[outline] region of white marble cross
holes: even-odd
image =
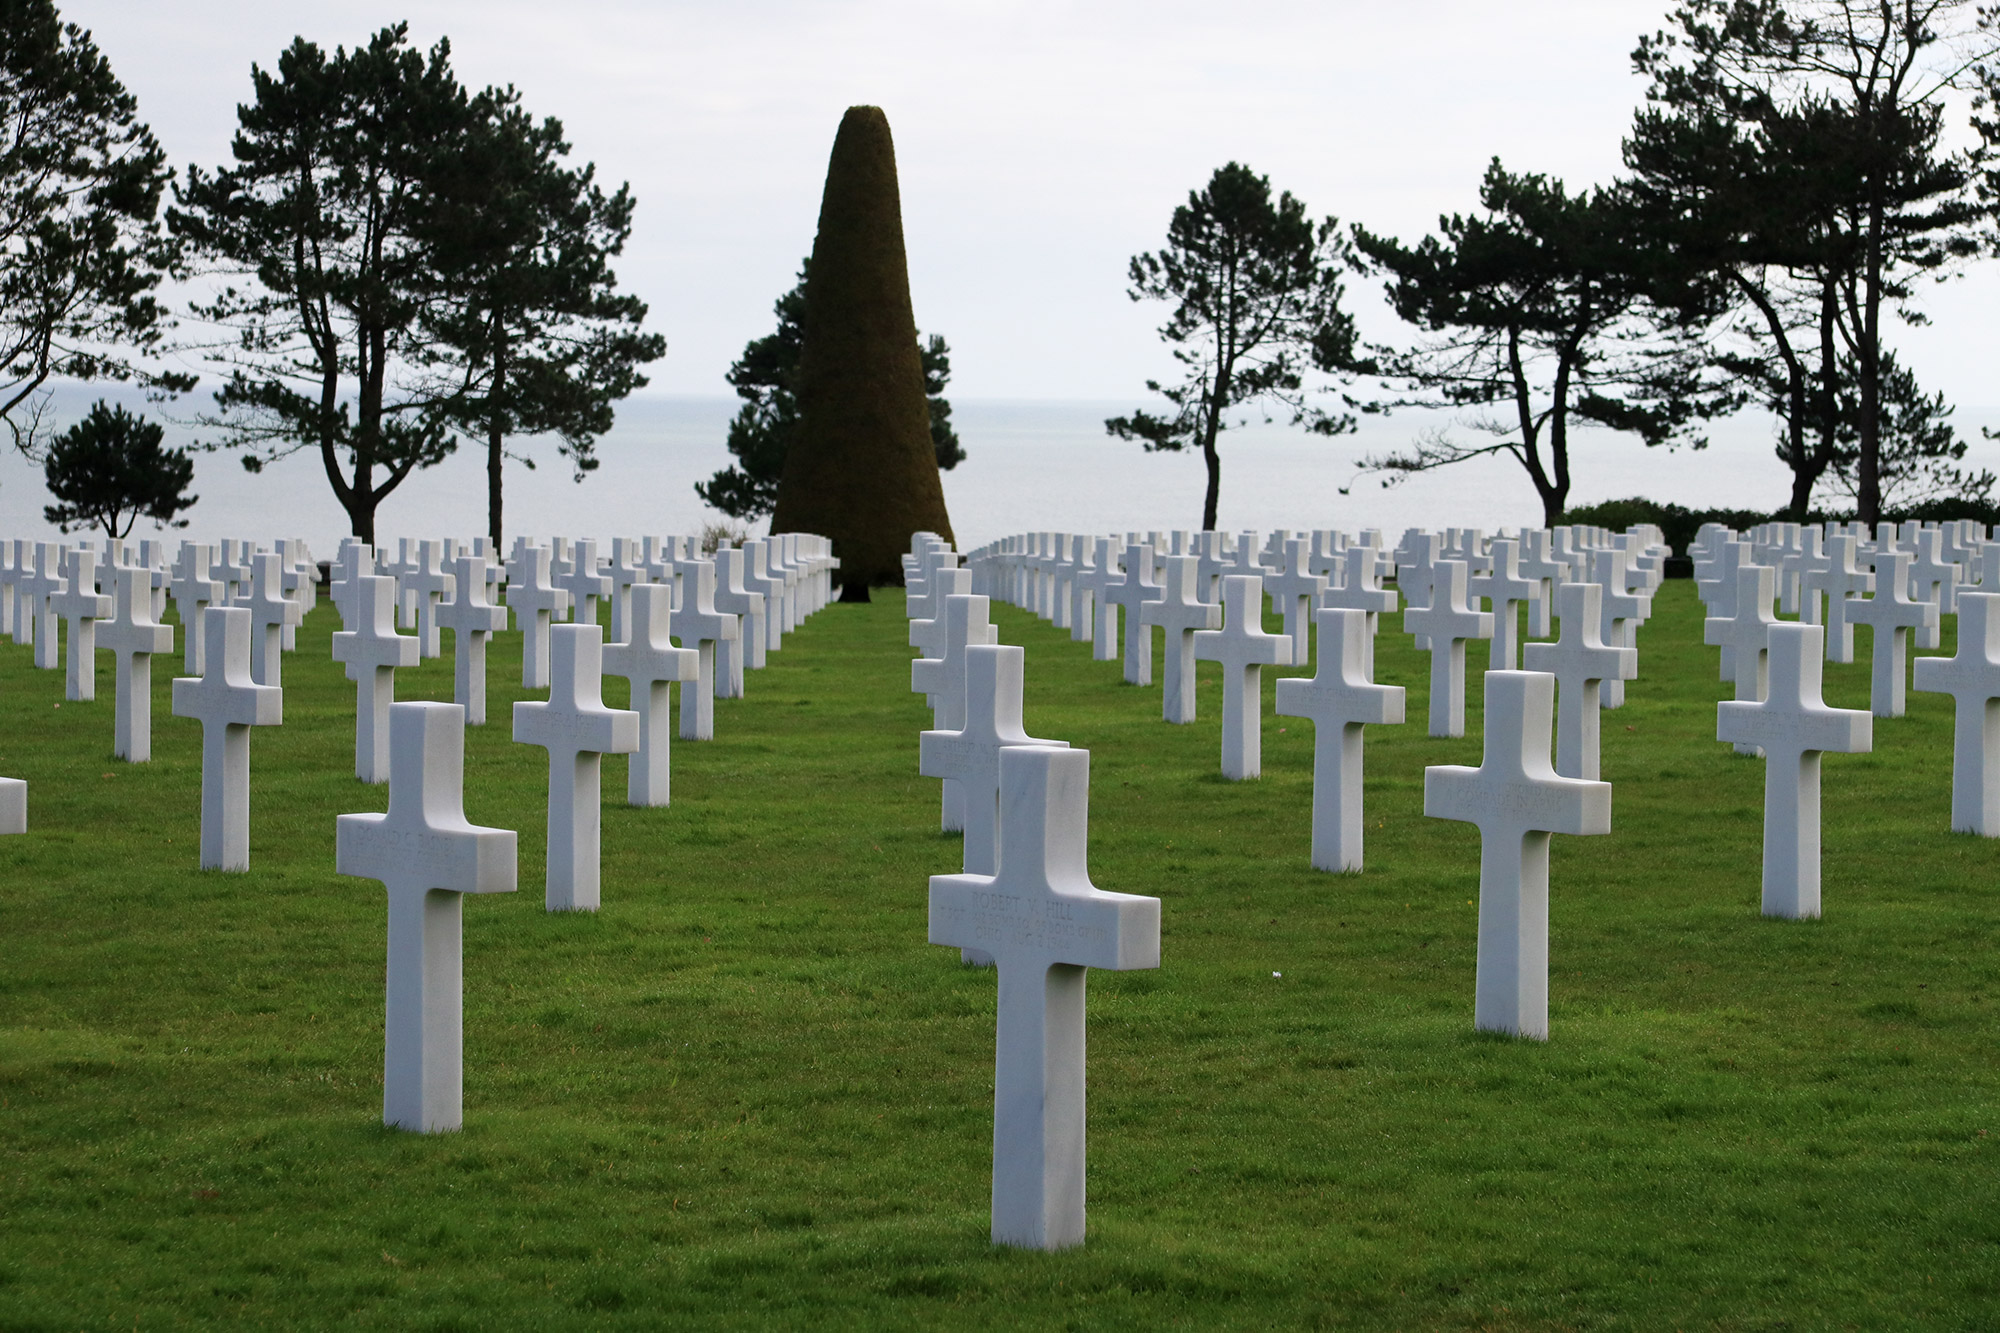
[[[1552,618],[1555,588],[1567,580],[1569,575],[1568,564],[1554,555],[1553,534],[1547,529],[1529,529],[1522,533],[1522,549],[1517,567],[1520,574],[1534,583],[1534,591],[1530,594],[1528,614],[1528,635],[1533,638],[1547,638],[1553,633]]]
[[[1770,627],[1779,622],[1773,605],[1776,594],[1776,571],[1764,566],[1741,564],[1737,570],[1739,586],[1733,602],[1734,614],[1727,618],[1711,618],[1704,621],[1704,644],[1721,647],[1731,665],[1735,699],[1756,702],[1766,696],[1768,665],[1768,640]]]
[[[1261,580],[1257,575],[1225,575],[1222,585],[1223,628],[1197,631],[1192,635],[1194,658],[1221,663],[1224,699],[1221,760],[1222,775],[1234,781],[1255,778],[1261,774],[1261,667],[1292,664],[1292,639],[1264,632],[1261,620],[1262,601]]]
[[[630,805],[641,807],[669,805],[672,719],[669,699],[671,683],[680,681],[684,690],[696,677],[700,660],[697,651],[673,646],[670,636],[673,588],[663,584],[635,584],[630,587],[626,616],[629,641],[605,645],[602,652],[603,674],[625,678],[630,684],[630,708],[638,717],[637,746],[628,763],[627,799]]]
[[[1596,781],[1599,775],[1599,685],[1606,678],[1629,679],[1636,675],[1636,649],[1603,644],[1600,634],[1602,588],[1595,583],[1562,583],[1555,588],[1562,636],[1556,642],[1525,644],[1523,661],[1528,671],[1552,673],[1559,682],[1555,771],[1565,777]]]
[[[1093,640],[1095,627],[1096,590],[1101,581],[1101,572],[1097,562],[1105,557],[1105,541],[1084,536],[1078,539],[1069,580],[1070,604],[1069,626],[1072,642],[1089,642]]]
[[[593,622],[554,627],[551,632],[552,681],[549,701],[520,701],[513,704],[514,740],[547,748],[550,766],[545,903],[548,910],[597,910],[600,898],[600,768],[603,753],[635,753],[640,736],[637,712],[607,708],[602,701],[602,630]]]
[[[739,617],[722,613],[714,606],[715,566],[713,561],[691,560],[682,563],[683,588],[671,619],[671,631],[682,645],[699,653],[697,673],[693,680],[682,685],[680,695],[680,735],[682,739],[706,741],[713,738],[713,709],[716,644],[741,636]]]
[[[226,585],[210,572],[214,549],[206,544],[184,541],[170,588],[181,624],[185,669],[189,675],[205,674],[204,637],[199,630],[201,613],[208,605],[225,605]]]
[[[114,697],[114,755],[136,764],[150,760],[151,718],[151,659],[153,655],[173,652],[174,629],[154,620],[150,571],[143,568],[120,567],[113,597],[113,615],[99,627],[98,645],[114,654],[116,665]]]
[[[1910,570],[1911,600],[1918,602],[1936,602],[1941,614],[1954,614],[1956,606],[1956,593],[1964,571],[1958,564],[1946,558],[1941,549],[1944,533],[1933,529],[1917,533],[1915,555]],[[1932,624],[1916,628],[1915,646],[1928,649],[1941,647],[1940,625]]]
[[[1431,658],[1428,734],[1433,737],[1461,737],[1465,731],[1465,644],[1469,640],[1489,638],[1493,631],[1493,616],[1467,605],[1468,569],[1464,561],[1436,560],[1429,568],[1429,604],[1405,608],[1403,629],[1428,644]]]
[[[95,552],[77,549],[67,554],[65,587],[50,596],[49,607],[67,622],[68,656],[66,679],[66,699],[74,701],[93,701],[96,663],[96,622],[111,617],[113,600],[96,592]],[[46,637],[52,645],[55,641],[55,633],[52,629]]]
[[[1141,606],[1164,596],[1164,589],[1154,580],[1154,552],[1150,544],[1136,543],[1126,544],[1122,561],[1123,575],[1107,583],[1098,613],[1102,618],[1113,605],[1122,613],[1124,637],[1124,679],[1126,683],[1141,686],[1151,685],[1151,634],[1140,614]]]
[[[516,626],[523,634],[523,687],[530,689],[548,689],[550,677],[550,635],[552,626],[570,607],[570,594],[554,584],[552,576],[553,552],[547,547],[529,545],[518,547],[505,600],[514,615]]]
[[[1874,586],[1873,574],[1857,567],[1857,539],[1850,535],[1839,535],[1828,539],[1825,563],[1803,573],[1809,607],[1816,608],[1822,593],[1826,600],[1825,615],[1827,660],[1842,664],[1853,662],[1853,624],[1850,614],[1855,604],[1855,594],[1871,591]]]
[[[1822,627],[1780,622],[1769,631],[1769,694],[1763,702],[1725,701],[1718,703],[1718,740],[1763,750],[1766,764],[1762,901],[1763,915],[1790,918],[1818,918],[1821,914],[1820,768],[1822,752],[1866,753],[1872,746],[1872,718],[1866,711],[1830,708],[1822,702]]]
[[[286,626],[301,623],[301,605],[284,592],[284,570],[280,557],[274,553],[258,553],[248,558],[252,573],[250,594],[242,604],[251,612],[252,676],[258,684],[282,686],[283,632]]]
[[[1363,661],[1367,675],[1372,679],[1375,642],[1381,614],[1395,612],[1398,599],[1397,589],[1381,587],[1381,556],[1375,548],[1364,545],[1353,545],[1339,553],[1344,575],[1338,586],[1330,586],[1320,597],[1319,606],[1326,609],[1352,609],[1366,613]]]
[[[1163,717],[1168,723],[1183,724],[1195,722],[1197,714],[1196,665],[1194,638],[1197,632],[1218,630],[1222,624],[1222,606],[1199,599],[1201,579],[1198,556],[1172,556],[1165,558],[1161,599],[1140,604],[1137,616],[1142,627],[1159,626],[1163,631]]]
[[[1286,539],[1281,551],[1275,558],[1275,568],[1264,577],[1264,590],[1271,600],[1273,610],[1283,617],[1284,633],[1293,640],[1292,665],[1305,666],[1310,660],[1313,609],[1327,586],[1325,578],[1307,569],[1311,544],[1309,539]]]
[[[51,600],[66,591],[68,585],[62,574],[63,548],[56,543],[38,542],[33,544],[26,572],[17,577],[17,599],[22,630],[16,641],[33,647],[33,664],[38,669],[52,670],[61,667],[59,616]]]
[[[757,626],[758,634],[752,637],[746,660],[753,669],[763,669],[769,652],[781,651],[783,635],[791,629],[797,599],[787,584],[782,563],[775,565],[777,542],[768,539],[749,543],[744,548],[746,562],[743,583],[744,590],[764,597],[763,612]],[[941,566],[934,572],[941,573],[956,568],[955,564]],[[958,553],[948,552],[954,563]],[[718,600],[718,609],[729,610]]]
[[[630,591],[633,586],[649,581],[642,543],[633,538],[613,538],[610,559],[605,568],[605,576],[612,582],[610,641],[620,643],[629,641],[629,621]]]
[[[374,547],[350,537],[343,540],[332,567],[329,595],[341,620],[343,629],[353,629],[357,624],[355,608],[358,591],[357,579],[377,575]]]
[[[746,576],[751,553],[745,549],[719,547],[715,553],[715,587],[712,601],[718,613],[737,616],[739,632],[735,638],[722,640],[717,646],[714,686],[716,697],[737,698],[744,697],[746,668],[762,669],[766,663],[766,624],[768,615],[777,608],[762,591],[752,591]],[[774,580],[760,581],[770,587]]]
[[[1920,691],[1953,695],[1955,703],[1951,830],[1991,837],[2000,836],[2000,595],[1963,591],[1957,594],[1958,615],[1956,651],[1953,657],[1923,657],[1914,661],[1914,688]]]
[[[915,659],[911,665],[911,690],[926,694],[933,709],[933,729],[943,732],[965,728],[966,692],[965,655],[968,647],[997,643],[998,629],[989,623],[990,605],[985,595],[954,592],[945,594],[940,614],[943,629],[938,642],[938,657]],[[964,791],[955,779],[946,779],[942,784],[940,828],[946,832],[965,828]],[[967,574],[965,570],[938,571],[941,578]]]
[[[27,796],[27,784],[24,780],[0,777],[0,835],[26,834],[28,823]]]
[[[1627,581],[1632,572],[1626,552],[1622,549],[1598,550],[1591,559],[1592,580],[1602,585],[1600,635],[1605,644],[1636,649],[1636,630],[1651,614],[1651,594],[1631,590]],[[1622,707],[1624,702],[1624,679],[1605,679],[1600,685],[1600,705],[1608,710]]]
[[[908,643],[919,651],[918,661],[941,661],[944,655],[948,621],[945,612],[946,601],[952,595],[971,595],[973,578],[971,569],[938,569],[932,576],[934,591],[926,598],[928,617],[908,620]],[[926,694],[926,702],[935,712],[939,706],[935,691],[924,689],[918,682],[929,678],[930,672],[917,670],[913,664],[912,691]],[[942,721],[934,718],[934,725],[944,726]]]
[[[1747,541],[1726,538],[1716,543],[1712,577],[1697,581],[1697,591],[1711,618],[1728,619],[1734,616],[1734,600],[1738,586],[1737,571],[1742,566],[1756,563],[1753,545]],[[1726,654],[1720,670],[1720,680],[1733,679],[1733,665]]]
[[[1493,620],[1493,632],[1489,641],[1489,669],[1512,670],[1517,664],[1521,604],[1529,601],[1540,587],[1539,581],[1522,574],[1519,569],[1519,544],[1513,540],[1495,538],[1490,547],[1490,571],[1468,578],[1468,590],[1471,597],[1488,599]]]
[[[203,727],[202,809],[200,843],[200,867],[243,872],[249,864],[249,727],[282,724],[282,689],[254,683],[250,675],[250,613],[247,609],[211,606],[204,610],[196,630],[206,638],[204,653],[205,674],[197,678],[176,678],[173,682],[173,715],[199,720]]]
[[[1312,866],[1328,871],[1360,871],[1363,867],[1363,725],[1401,723],[1404,719],[1404,689],[1372,683],[1364,647],[1370,637],[1365,610],[1331,609],[1316,612],[1319,635],[1317,673],[1313,678],[1287,678],[1276,681],[1276,714],[1308,718],[1316,722],[1312,822]]]
[[[450,575],[455,592],[452,600],[435,609],[435,625],[454,633],[454,698],[465,709],[467,725],[486,724],[486,652],[491,635],[507,629],[509,608],[490,603],[487,576],[488,562],[483,555],[468,551],[455,556],[450,562]]]
[[[118,677],[112,695],[112,755],[138,766],[152,759],[152,653],[174,651],[174,626],[152,619],[152,570],[122,565],[112,595],[112,615],[98,627],[98,647],[107,649],[118,664]]]
[[[1017,645],[967,644],[963,649],[964,707],[959,728],[927,731],[920,736],[919,773],[956,783],[963,794],[963,829],[962,868],[970,874],[994,873],[1000,815],[998,755],[1001,749],[1017,746],[1067,747],[1067,742],[1029,737],[1023,727],[1024,650]]]
[[[416,637],[396,633],[399,590],[395,579],[386,576],[359,576],[352,594],[355,629],[331,635],[331,659],[345,663],[346,674],[356,682],[356,720],[355,771],[359,781],[374,784],[389,780],[390,709],[394,699],[394,673],[397,668],[418,666],[420,658]]]
[[[1483,759],[1480,767],[1434,766],[1425,769],[1425,815],[1477,824],[1481,834],[1478,948],[1475,993],[1475,1028],[1546,1040],[1548,1036],[1548,875],[1550,834],[1595,835],[1611,832],[1611,784],[1557,776],[1549,759],[1556,680],[1541,672],[1490,672],[1486,674]]]
[[[0,634],[11,639],[16,637],[18,622],[16,618],[16,584],[22,572],[18,553],[25,544],[19,539],[0,539]]]
[[[1872,628],[1871,711],[1877,717],[1893,718],[1904,715],[1908,631],[1938,624],[1939,612],[1936,603],[1911,601],[1907,594],[1911,556],[1905,551],[1878,553],[1875,557],[1875,592],[1871,598],[1853,600],[1846,609],[1849,620]]]
[[[996,873],[935,876],[930,879],[929,939],[933,944],[984,950],[995,958],[998,969],[991,1234],[996,1244],[1053,1251],[1082,1243],[1085,1231],[1085,977],[1089,966],[1118,971],[1159,966],[1160,902],[1157,898],[1105,892],[1091,884],[1087,870],[1088,751],[1013,747],[1000,753],[1002,843]]]
[[[388,813],[341,815],[336,820],[336,873],[382,881],[388,896],[383,1120],[390,1127],[425,1133],[453,1131],[462,1124],[463,999],[462,912],[464,894],[514,892],[517,886],[517,838],[514,831],[470,825],[463,813],[464,717],[459,705],[408,701],[392,707]]]
[[[431,539],[418,542],[414,566],[402,579],[403,590],[413,596],[417,614],[416,627],[421,659],[434,659],[442,656],[442,645],[438,611],[445,601],[455,594],[456,585],[453,576],[445,570],[442,543]]]
[[[1113,538],[1096,538],[1093,562],[1088,579],[1088,587],[1092,603],[1092,656],[1095,661],[1118,661],[1121,648],[1117,605],[1109,598],[1109,588],[1122,577],[1118,567],[1118,544]]]

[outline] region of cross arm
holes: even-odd
[[[339,815],[336,822],[336,874],[379,880],[392,888],[422,888],[464,893],[514,892],[517,887],[517,836],[515,831],[462,824],[434,829],[391,828],[388,814]]]
[[[929,942],[952,947],[985,949],[1005,966],[1012,961],[1094,967],[1107,970],[1139,970],[1159,967],[1160,899],[1091,889],[1084,892],[1056,892],[1040,887],[1016,888],[1003,876],[955,875],[930,878]]]

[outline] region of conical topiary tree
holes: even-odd
[[[939,477],[909,287],[892,138],[885,114],[877,107],[859,106],[847,110],[833,145],[807,283],[797,390],[800,421],[779,485],[771,531],[811,531],[831,538],[847,600],[867,600],[869,585],[901,583],[901,558],[913,533],[928,530],[950,538],[951,531]]]

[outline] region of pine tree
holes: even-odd
[[[930,431],[931,420],[909,290],[893,144],[886,116],[879,108],[861,106],[847,110],[832,148],[807,288],[797,389],[800,421],[784,465],[771,531],[812,531],[831,538],[848,600],[866,600],[870,584],[900,584],[902,555],[917,530],[952,537]]]

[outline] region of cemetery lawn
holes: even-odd
[[[178,659],[155,661],[153,763],[113,761],[110,658],[100,654],[97,703],[63,703],[62,677],[0,643],[0,773],[30,780],[30,834],[0,839],[0,1329],[204,1326],[397,1329],[1067,1327],[1974,1329],[2000,1325],[2000,842],[1948,833],[1952,701],[1912,692],[1908,718],[1876,721],[1874,754],[1825,757],[1825,919],[1808,924],[1759,918],[1762,765],[1714,742],[1719,679],[1690,582],[1669,583],[1639,638],[1642,675],[1602,732],[1615,832],[1553,841],[1549,1043],[1479,1037],[1471,1031],[1479,833],[1422,815],[1423,766],[1480,760],[1477,687],[1463,741],[1424,737],[1427,661],[1385,617],[1377,678],[1407,687],[1406,725],[1368,729],[1367,872],[1337,877],[1308,869],[1311,723],[1265,715],[1263,779],[1220,780],[1217,668],[1204,663],[1197,725],[1164,725],[1158,688],[1136,690],[1063,632],[996,605],[1003,641],[1027,645],[1027,729],[1091,750],[1094,882],[1164,899],[1161,969],[1090,977],[1089,1242],[1061,1255],[994,1250],[987,1241],[995,980],[926,942],[926,876],[958,870],[959,842],[937,831],[938,784],[915,774],[923,699],[911,694],[901,595],[823,610],[716,712],[715,742],[675,742],[672,807],[626,808],[623,758],[605,761],[602,912],[551,916],[542,909],[546,752],[509,741],[521,637],[501,635],[490,657],[490,724],[467,735],[466,814],[520,832],[521,892],[465,902],[465,1130],[426,1138],[380,1126],[385,893],[332,871],[336,815],[386,808],[386,791],[352,779],[353,689],[327,654],[335,613],[322,602],[284,666],[285,724],[253,732],[251,871],[198,872],[199,732],[168,703]],[[1853,666],[1826,668],[1829,703],[1866,708],[1868,631]],[[398,674],[400,698],[450,698],[450,656]]]

